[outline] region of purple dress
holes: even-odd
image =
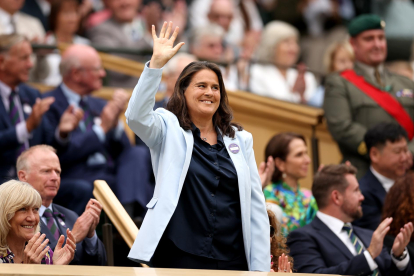
[[[10,249],[7,249],[6,255],[0,255],[0,263],[14,263],[14,259],[13,261],[14,256],[13,252],[10,251]],[[41,264],[52,265],[53,263],[53,259],[52,261],[53,256],[53,252],[49,247],[49,250],[44,257],[41,262]]]

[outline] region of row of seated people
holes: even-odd
[[[356,169],[351,165],[328,165],[321,169],[315,177],[312,189],[319,210],[311,223],[290,233],[287,244],[290,249],[290,256],[286,255],[289,251],[286,246],[284,233],[272,211],[268,210],[271,229],[271,238],[272,270],[281,272],[293,270],[299,272],[351,275],[371,275],[379,272],[383,275],[411,275],[412,271],[410,257],[405,249],[411,239],[412,224],[407,222],[413,217],[406,212],[412,213],[410,205],[414,174],[410,173],[396,182],[387,198],[383,216],[384,220],[375,232],[349,224],[363,215],[361,204],[364,199],[355,177]],[[102,206],[92,198],[86,206],[84,213],[80,216],[68,209],[52,202],[59,190],[61,170],[59,160],[53,148],[46,145],[37,145],[23,152],[18,158],[17,167],[19,180],[29,183],[39,193],[34,193],[27,184],[11,180],[0,187],[0,194],[3,216],[0,220],[4,227],[2,231],[4,244],[1,244],[2,262],[27,263],[105,265],[106,255],[102,242],[98,239],[95,231]],[[77,251],[72,251],[69,244],[62,248],[64,237],[76,242]],[[35,230],[39,222],[42,235]],[[280,165],[280,158],[276,156],[276,163]],[[292,168],[288,160],[285,165]],[[37,251],[38,247],[47,249]],[[295,148],[293,143],[288,148]],[[286,160],[292,159],[291,154]],[[390,231],[390,236],[384,236]],[[406,207],[401,210],[401,205]],[[30,245],[25,247],[25,242]]]
[[[151,196],[153,189],[148,148],[140,146],[132,146],[124,131],[123,124],[118,118],[125,106],[128,96],[125,92],[118,91],[109,102],[91,96],[90,94],[102,86],[102,79],[105,75],[98,53],[90,46],[75,45],[66,52],[62,59],[61,66],[63,81],[57,88],[43,95],[36,90],[24,84],[28,79],[29,71],[33,65],[31,58],[32,49],[28,40],[23,35],[0,35],[0,91],[1,95],[0,110],[0,146],[1,150],[0,167],[0,178],[4,180],[16,177],[15,165],[19,154],[33,145],[48,144],[57,148],[63,171],[61,190],[56,201],[70,208],[80,215],[92,195],[93,181],[100,179],[107,181],[131,216],[138,216]]]

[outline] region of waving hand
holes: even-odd
[[[184,44],[184,42],[179,42],[174,48],[173,46],[179,30],[179,27],[177,26],[171,36],[172,27],[173,23],[170,21],[168,25],[165,21],[160,32],[159,36],[158,38],[155,31],[155,27],[156,26],[152,25],[152,35],[154,43],[153,50],[153,54],[150,63],[149,68],[162,68],[178,51]]]

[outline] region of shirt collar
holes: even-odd
[[[47,207],[43,205],[41,205],[41,207],[39,209],[39,217],[43,217],[43,215],[46,209],[51,209],[49,210],[53,211],[53,208],[52,203]]]
[[[334,233],[337,235],[339,235],[345,223],[337,218],[334,217],[326,214],[318,210],[316,216]]]
[[[18,12],[14,13],[16,14],[11,15],[7,12],[4,10],[0,8],[0,23],[1,21],[2,25],[7,26],[10,24],[11,24],[11,18],[13,18],[14,22],[17,22]]]
[[[370,165],[370,169],[373,174],[378,180],[382,185],[388,194],[389,189],[392,187],[395,182],[395,180],[388,178],[382,175],[378,172],[371,166]]]
[[[81,96],[69,88],[62,82],[61,87],[62,91],[64,95],[67,99],[70,105],[71,104],[76,106],[74,107],[79,107],[79,103],[81,99]]]
[[[224,143],[224,141],[220,130],[216,127],[217,136],[217,140],[218,144],[223,145]],[[192,129],[191,129],[193,133],[197,135],[197,136],[201,138],[201,134],[199,129],[192,123],[191,124]]]
[[[370,66],[361,62],[356,61],[356,63],[360,68],[371,76],[374,76],[375,69],[377,68],[381,76],[383,75],[384,71],[384,66],[385,65],[381,64],[377,67]]]

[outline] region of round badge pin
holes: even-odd
[[[240,150],[240,148],[237,144],[233,143],[229,145],[229,149],[232,153],[237,154]]]
[[[32,107],[30,105],[26,104],[25,105],[24,103],[23,108],[24,113],[29,114],[31,114],[32,110]]]

